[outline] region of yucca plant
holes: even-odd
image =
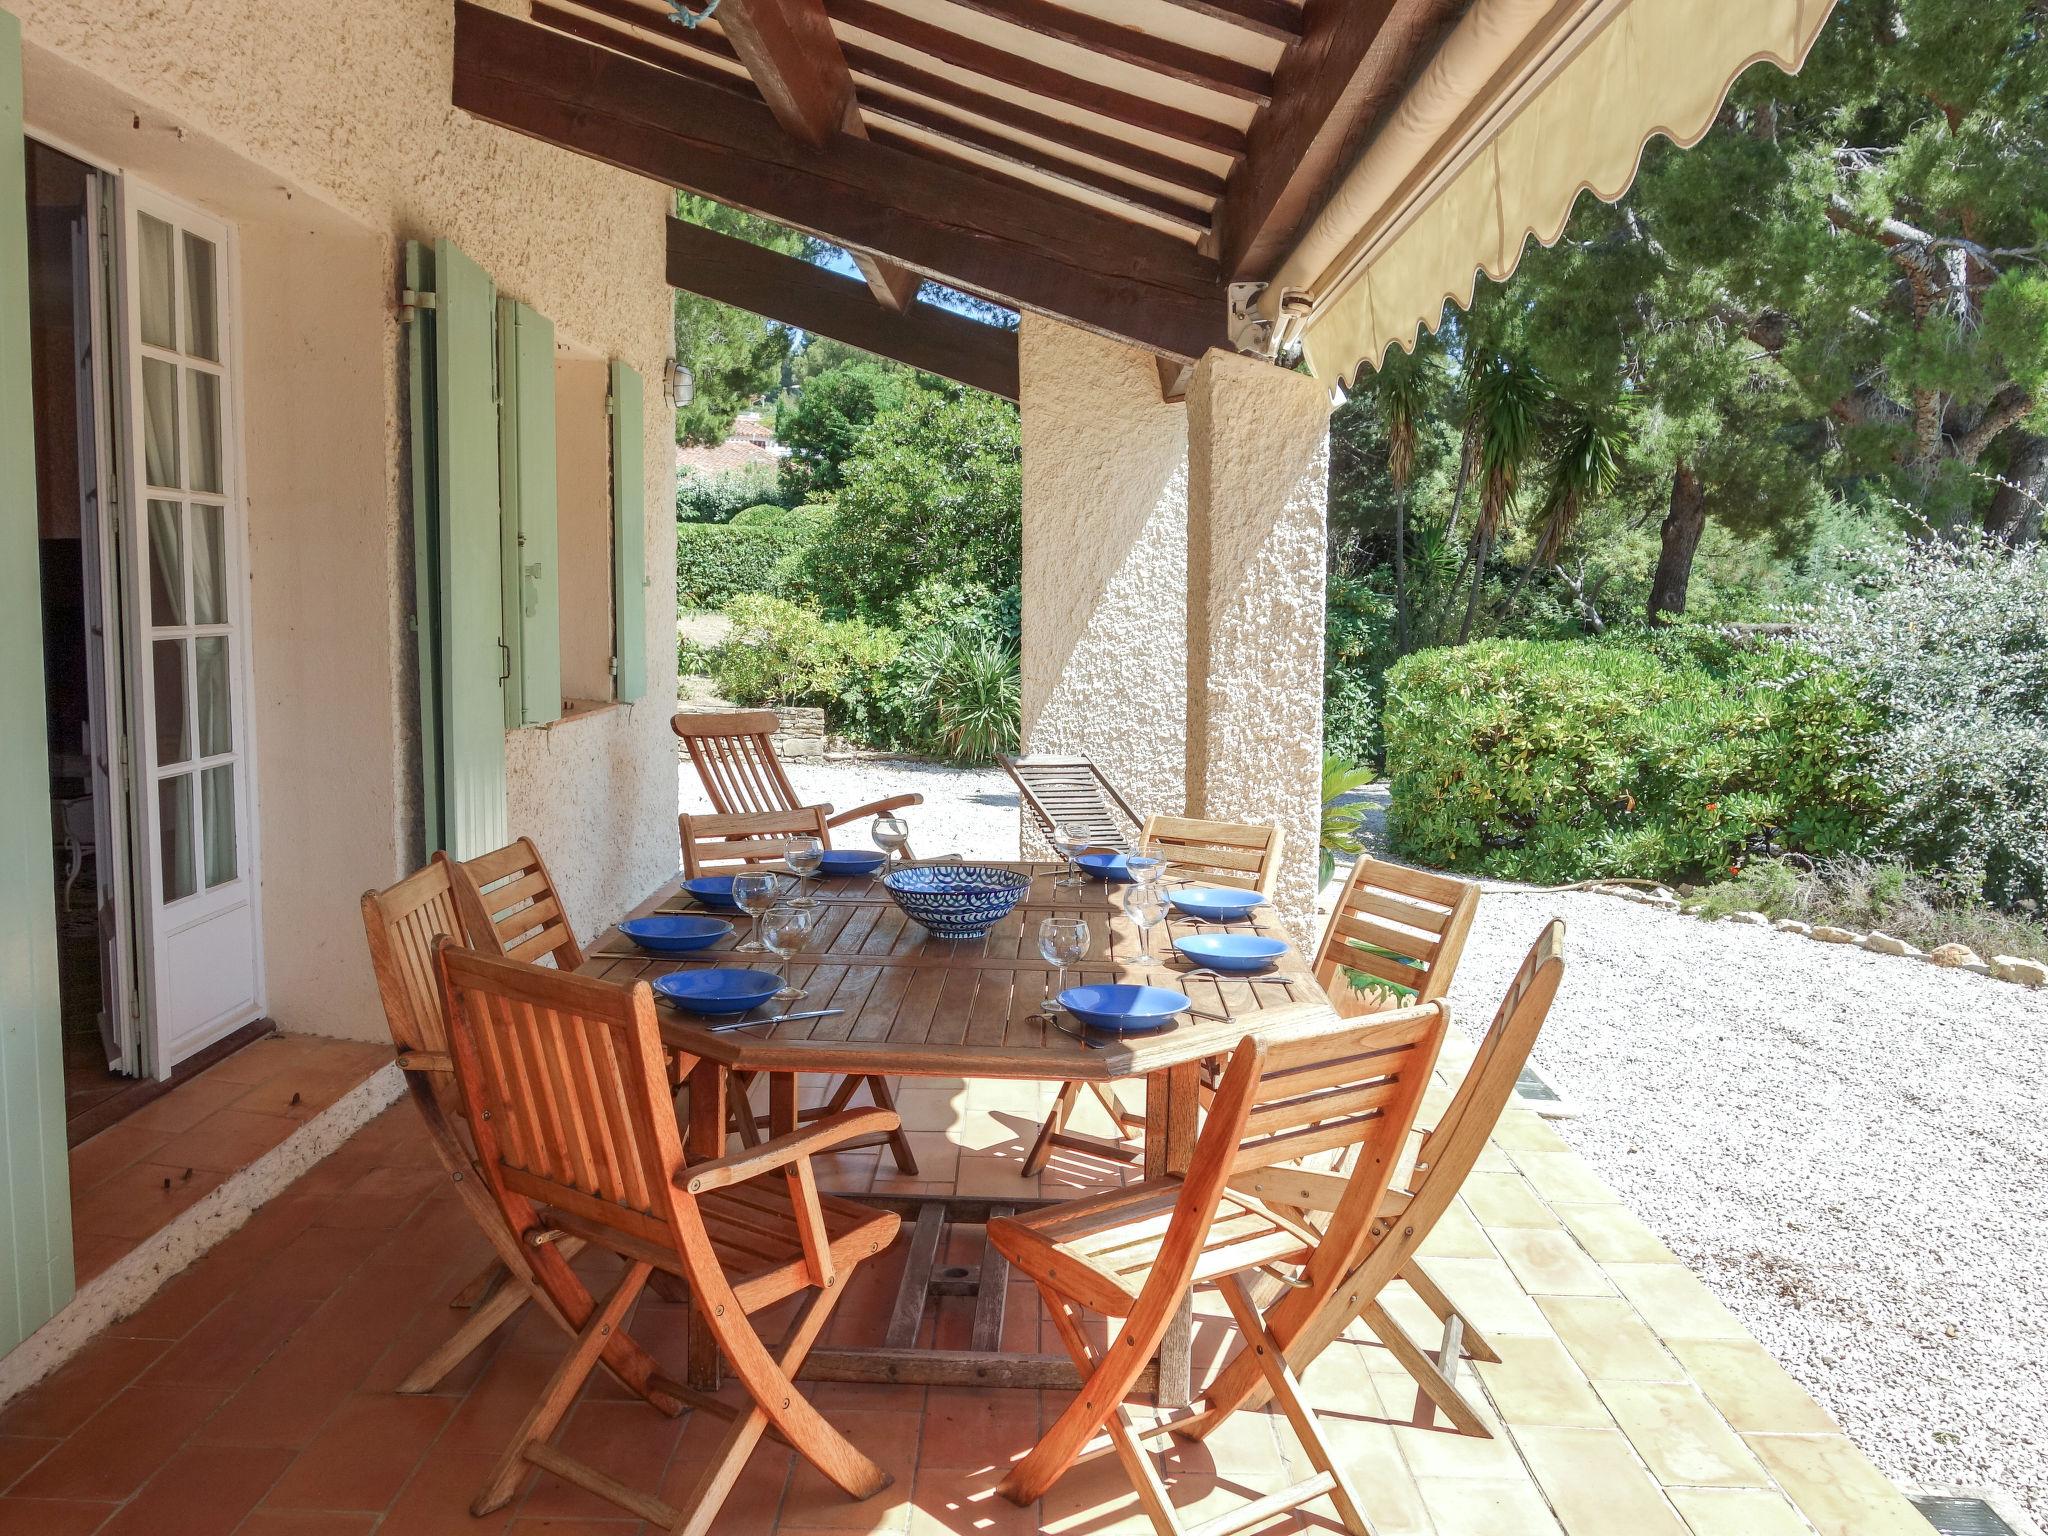
[[[1014,646],[991,634],[956,629],[940,631],[919,646],[912,664],[924,673],[917,697],[933,742],[950,760],[966,763],[987,763],[1002,753],[1014,751],[1019,741],[1021,692],[1019,656]]]
[[[1364,851],[1360,832],[1366,809],[1358,804],[1341,804],[1342,798],[1373,782],[1375,772],[1368,766],[1356,763],[1336,754],[1326,753],[1323,758],[1321,797],[1322,808],[1320,838],[1319,885],[1327,884],[1333,874],[1337,854],[1357,855]]]
[[[1618,479],[1628,439],[1623,422],[1603,413],[1574,408],[1557,431],[1554,451],[1543,476],[1542,499],[1538,513],[1541,526],[1535,565],[1546,568],[1558,561],[1586,502],[1604,496]]]

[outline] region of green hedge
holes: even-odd
[[[1858,847],[1882,802],[1859,763],[1874,720],[1841,671],[1791,646],[1746,650],[1680,636],[1555,642],[1497,640],[1416,653],[1389,670],[1385,724],[1392,838],[1400,853],[1428,865],[1552,884],[1596,877],[1687,878],[1740,865],[1749,849],[1767,847],[1825,855]]]
[[[677,601],[680,608],[711,609],[720,607],[733,597],[753,593],[796,595],[798,566],[830,520],[828,508],[804,508],[791,511],[757,506],[740,513],[732,523],[679,523],[677,530]]]

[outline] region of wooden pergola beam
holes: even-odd
[[[1273,102],[1249,127],[1245,157],[1234,169],[1217,217],[1219,261],[1230,281],[1266,279],[1311,217],[1463,7],[1459,0],[1305,0],[1301,43],[1284,55],[1273,76]]]
[[[1155,36],[1049,0],[953,0],[962,7],[1018,27],[1160,75],[1262,106],[1270,97],[1271,74],[1245,62],[1205,52],[1170,39]]]
[[[732,92],[477,5],[457,0],[452,102],[484,120],[770,218],[850,248],[874,252],[946,283],[1190,362],[1225,339],[1225,299],[1214,262],[1183,241],[1033,187],[999,181],[894,147],[841,135],[819,150],[807,149],[783,134],[766,106]]]
[[[1290,43],[1300,39],[1302,25],[1300,9],[1286,0],[1167,0],[1171,4],[1195,14],[1230,23],[1272,39]]]
[[[1015,401],[1020,387],[1017,332],[979,322],[936,305],[915,301],[898,314],[882,308],[857,280],[673,217],[667,228],[667,276],[671,285]]]

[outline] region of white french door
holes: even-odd
[[[232,239],[228,226],[123,178],[118,249],[119,325],[117,566],[126,618],[127,754],[132,805],[147,1070],[162,1078],[181,1060],[261,1013],[260,939],[247,714],[249,628],[236,421],[239,395],[232,335]]]

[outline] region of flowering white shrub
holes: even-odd
[[[1804,613],[1812,644],[1860,678],[1865,699],[1883,713],[1868,766],[1891,802],[1871,841],[1924,870],[1941,870],[1998,905],[2038,914],[2048,890],[2048,545],[2010,549],[1995,543],[1953,544],[1931,539],[1862,562],[1853,587],[1830,590]]]

